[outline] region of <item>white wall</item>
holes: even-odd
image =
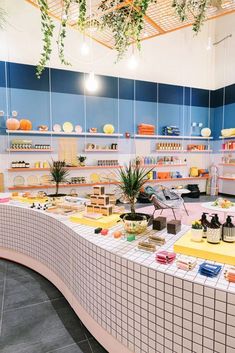
[[[142,51],[140,59],[140,64],[137,70],[132,73],[127,67],[126,59],[114,65],[116,53],[100,45],[93,42],[94,54],[94,65],[81,57],[79,48],[81,44],[81,37],[77,31],[70,31],[66,46],[67,57],[71,62],[73,66],[66,68],[77,71],[87,71],[94,70],[96,73],[165,83],[176,84],[194,87],[207,88],[214,88],[214,52],[206,50],[208,36],[214,37],[214,22],[210,21],[204,27],[201,33],[197,36],[194,35],[191,28],[186,29],[144,41],[142,45]],[[0,33],[0,60],[5,60],[23,63],[36,64],[39,58],[41,47],[40,20],[40,15],[39,11],[24,0],[0,0],[0,4],[4,5],[8,14],[8,25],[5,31]],[[54,48],[54,53],[50,65],[53,67],[61,67],[56,54],[58,49]]]

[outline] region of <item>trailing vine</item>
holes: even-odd
[[[38,64],[36,74],[38,78],[40,78],[42,73],[44,70],[47,63],[49,62],[52,50],[52,42],[54,31],[55,26],[52,19],[49,14],[49,8],[47,0],[38,0],[38,4],[41,12],[41,29],[43,36],[43,50]]]
[[[63,8],[63,12],[61,20],[61,24],[60,28],[59,37],[57,41],[58,47],[59,57],[62,64],[67,65],[72,65],[67,61],[66,61],[64,53],[65,41],[66,35],[66,31],[68,19],[70,6],[72,1],[70,0],[64,0],[63,4],[64,4]]]
[[[206,19],[206,12],[208,7],[211,6],[220,7],[222,3],[222,0],[173,0],[172,6],[175,8],[176,13],[181,21],[183,22],[187,20],[188,18],[188,14],[194,18],[193,27],[193,31],[197,34],[200,30]]]
[[[6,13],[4,9],[2,8],[0,8],[0,29],[3,29],[6,22]]]
[[[122,59],[124,55],[133,41],[140,50],[140,45],[141,33],[144,28],[144,16],[150,4],[156,2],[156,0],[135,0],[128,6],[124,6],[117,9],[112,12],[105,12],[113,6],[117,6],[122,3],[122,0],[117,1],[115,0],[102,0],[99,9],[104,12],[100,19],[102,28],[106,27],[113,32],[114,39],[115,43],[114,46],[118,53],[117,60]]]

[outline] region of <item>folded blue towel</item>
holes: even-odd
[[[202,275],[210,277],[216,277],[219,273],[221,271],[222,267],[221,265],[216,265],[205,262],[199,266],[199,273]]]

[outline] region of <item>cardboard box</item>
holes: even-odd
[[[94,212],[94,208],[93,205],[87,205],[86,208],[86,212],[89,213],[93,213]]]
[[[102,215],[107,216],[108,216],[112,215],[112,211],[113,207],[112,205],[105,205],[107,206],[103,206],[99,207],[101,208],[101,211]]]
[[[94,213],[102,213],[101,207],[97,205],[95,206],[93,206]]]
[[[91,195],[90,198],[91,204],[96,205],[98,204],[98,196],[96,195]]]
[[[98,196],[97,199],[97,204],[103,206],[109,205],[109,197],[105,195],[100,195],[102,196]]]
[[[94,195],[104,195],[105,191],[105,190],[104,186],[95,185],[97,186],[93,186],[93,191]]]

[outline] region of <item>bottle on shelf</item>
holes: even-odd
[[[211,221],[208,226],[207,229],[207,242],[213,244],[219,244],[221,240],[221,226],[218,224],[214,215],[210,216],[211,217],[212,217]]]
[[[207,218],[208,213],[204,212],[203,213],[200,220],[201,222],[201,224],[203,228],[203,238],[206,238],[207,236],[207,229],[210,224],[210,223]]]
[[[222,240],[225,242],[229,242],[231,243],[235,242],[235,228],[234,224],[233,224],[231,219],[233,216],[228,215],[225,223],[223,224],[222,229]]]

